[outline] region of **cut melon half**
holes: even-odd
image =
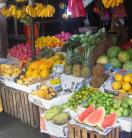
[[[104,129],[108,127],[112,127],[116,122],[117,121],[117,117],[116,113],[112,113],[106,116],[101,124],[101,128]]]
[[[79,115],[77,116],[76,120],[80,123],[82,123],[87,116],[91,114],[94,110],[94,105],[91,105]]]
[[[101,124],[104,119],[105,115],[105,111],[104,107],[100,107],[98,108],[85,118],[84,123],[90,126],[98,126],[96,125]]]

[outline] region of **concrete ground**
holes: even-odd
[[[20,122],[20,121],[8,116],[8,115],[1,113],[0,114],[0,138],[49,138],[49,136],[45,134],[42,134],[38,131],[40,130],[37,130],[28,126],[27,125]]]

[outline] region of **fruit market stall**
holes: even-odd
[[[67,137],[75,137],[86,134],[91,136],[95,135],[99,137],[103,136],[108,137],[119,136],[120,129],[131,133],[131,125],[124,127],[121,122],[128,123],[131,116],[131,96],[131,71],[118,72],[122,69],[115,69],[114,65],[109,63],[109,58],[106,56],[113,56],[114,52],[112,52],[114,47],[119,55],[123,51],[117,46],[111,46],[115,44],[115,40],[106,36],[103,28],[94,34],[88,31],[86,34],[74,35],[63,44],[57,38],[51,37],[42,37],[36,40],[38,51],[36,50],[37,58],[35,61],[31,61],[31,50],[30,45],[25,45],[21,44],[16,46],[9,50],[8,54],[9,56],[7,60],[0,64],[1,70],[0,74],[1,78],[1,94],[4,112],[5,112],[17,118],[33,127],[40,127],[40,131],[54,136]],[[12,57],[17,59],[24,62],[22,64],[14,64]],[[58,52],[54,50],[59,43],[62,50],[67,52]],[[107,83],[112,76],[111,89],[106,89]],[[100,46],[103,50],[94,56]],[[124,96],[118,94],[117,91],[124,91]],[[24,56],[19,54],[17,55],[18,52],[26,55]],[[50,48],[46,46],[50,44]],[[108,55],[100,55],[106,53]],[[109,40],[109,46],[107,43]]]
[[[7,59],[0,60],[0,95],[2,99],[3,110],[10,115],[33,127],[40,128],[41,133],[46,133],[54,137],[85,138],[101,137],[106,138],[119,138],[122,131],[126,131],[131,138],[132,126],[132,101],[131,97],[132,93],[132,66],[131,62],[132,58],[131,47],[131,42],[125,43],[121,46],[118,45],[116,37],[107,33],[103,27],[96,32],[89,31],[83,34],[73,34],[62,32],[53,36],[41,36],[36,38],[35,40],[33,23],[35,18],[40,19],[40,18],[44,19],[54,17],[56,10],[52,4],[38,3],[34,3],[27,4],[26,1],[23,7],[21,3],[17,4],[8,5],[2,8],[1,13],[3,16],[10,17],[15,17],[16,19],[20,19],[28,15],[30,19],[32,44],[18,44],[9,49]],[[105,7],[109,7],[117,5],[123,1],[118,1],[113,5],[108,5],[104,2]]]

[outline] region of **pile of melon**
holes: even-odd
[[[98,107],[96,110],[93,105],[90,105],[90,106],[76,117],[76,119],[79,123],[83,123],[90,126],[95,127],[96,127],[96,126],[101,128],[103,130],[109,127],[112,127],[114,124],[115,126],[115,124],[117,120],[117,116],[115,112],[114,114],[114,112],[105,116],[105,111],[104,107]]]
[[[106,54],[104,54],[98,57],[97,62],[97,63],[104,64],[111,64],[113,68],[122,68],[126,70],[132,70],[132,48],[130,48],[127,50],[123,50],[119,47],[117,46],[113,46],[111,47],[107,50]]]

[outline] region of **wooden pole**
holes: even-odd
[[[32,60],[35,60],[36,59],[35,46],[35,42],[34,29],[34,21],[33,17],[30,16],[30,26],[31,34],[32,48]],[[33,5],[34,1],[32,0],[28,0],[28,3],[31,5]]]

